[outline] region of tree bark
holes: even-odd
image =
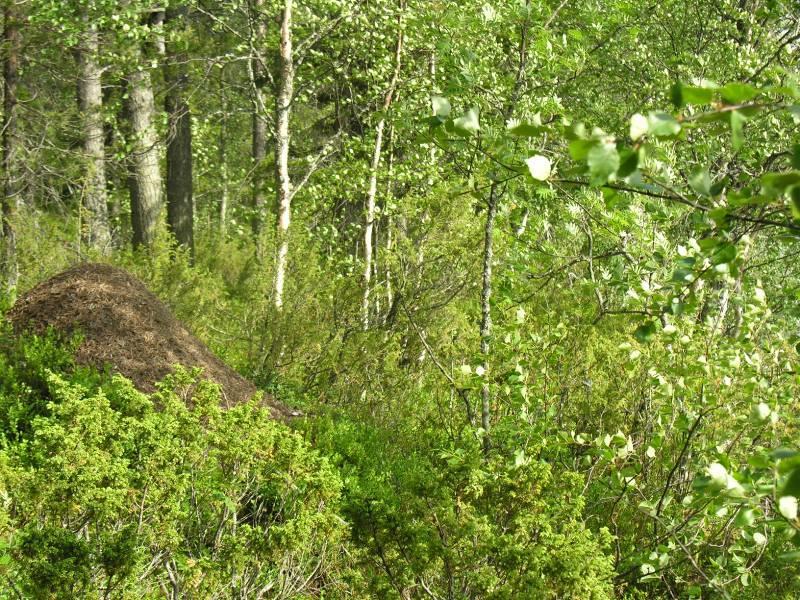
[[[387,179],[386,192],[387,203],[393,199],[393,191],[394,141],[394,126],[389,130]],[[383,318],[383,323],[389,321],[387,317],[392,308],[394,303],[392,271],[385,258],[384,263],[384,274],[386,282],[386,298],[387,314]],[[387,256],[391,256],[394,244],[393,220],[391,214],[386,216],[386,252]]]
[[[265,68],[259,57],[255,53],[251,60],[252,94],[252,147],[251,151],[252,161],[252,186],[251,207],[253,212],[252,219],[252,231],[261,255],[261,245],[260,238],[265,215],[266,201],[263,164],[266,157],[267,139],[268,131],[264,113],[264,99],[263,88],[265,81]],[[266,36],[266,25],[263,10],[264,0],[253,0],[252,8],[253,28],[257,44],[262,43]],[[289,52],[291,56],[291,39]],[[291,31],[287,34],[291,37]]]
[[[499,202],[502,192],[498,190],[498,183],[492,183],[487,203],[487,214],[485,223],[483,265],[481,300],[480,351],[484,361],[484,381],[482,386],[481,403],[481,426],[484,431],[483,444],[484,453],[488,454],[491,448],[490,428],[491,424],[491,392],[489,384],[490,372],[489,357],[492,328],[491,311],[492,279],[492,265],[494,250],[494,226]],[[504,121],[511,118],[524,83],[527,58],[528,22],[526,18],[520,29],[519,62],[510,102],[504,111]],[[530,0],[526,0],[526,6],[530,6]]]
[[[165,106],[168,116],[168,129],[166,159],[167,220],[169,228],[179,245],[189,250],[192,263],[195,257],[194,234],[193,177],[191,115],[186,96],[189,76],[187,70],[188,57],[185,52],[175,52],[171,44],[167,44],[167,62],[165,73],[167,92],[165,99]],[[187,10],[185,6],[168,9],[166,15],[167,23],[185,22]]]
[[[77,92],[79,109],[83,118],[83,148],[87,164],[83,193],[84,211],[82,234],[82,241],[91,248],[105,255],[110,253],[112,241],[107,202],[105,148],[105,134],[103,118],[102,71],[97,61],[99,46],[99,35],[95,26],[89,22],[88,15],[84,13],[83,18],[85,29],[83,39],[77,54],[79,69]]]
[[[229,185],[230,181],[227,158],[227,137],[228,133],[227,122],[227,118],[229,110],[228,106],[226,85],[225,70],[224,66],[220,70],[220,93],[221,107],[220,124],[218,136],[218,158],[220,169],[221,187],[218,207],[219,229],[219,233],[220,241],[224,241],[226,236],[229,200],[230,190]]]
[[[158,221],[162,205],[162,185],[159,167],[156,129],[153,122],[155,109],[150,73],[145,68],[132,72],[127,78],[128,94],[127,110],[131,126],[132,138],[132,150],[129,160],[129,185],[134,248],[142,246],[148,247],[152,245],[158,228]]]
[[[481,425],[484,431],[483,443],[485,452],[490,451],[491,396],[488,382],[489,374],[489,362],[490,340],[492,330],[491,309],[492,281],[493,243],[494,224],[496,219],[498,200],[496,188],[493,184],[488,200],[487,213],[485,224],[482,281],[481,306],[482,318],[480,328],[480,351],[484,359],[484,375],[487,379],[482,385],[481,416]]]
[[[273,302],[276,309],[282,311],[284,300],[284,288],[289,248],[289,231],[291,216],[292,187],[289,173],[290,117],[294,83],[294,68],[292,42],[292,12],[293,0],[284,0],[284,7],[281,21],[280,42],[280,79],[276,103],[276,163],[278,216],[277,221],[277,253],[273,291]]]
[[[364,233],[364,261],[362,311],[362,326],[364,330],[368,330],[370,323],[370,300],[373,251],[373,236],[376,207],[377,183],[378,170],[380,165],[384,131],[386,122],[385,115],[390,108],[400,74],[403,43],[402,11],[398,16],[398,34],[395,51],[394,71],[385,96],[382,107],[383,115],[376,127],[376,136],[372,160],[370,167],[370,175],[366,206],[366,215]],[[401,1],[401,12],[405,7],[405,3]]]
[[[8,2],[4,10],[4,44],[6,48],[4,67],[3,133],[2,137],[3,151],[3,176],[2,223],[3,245],[0,265],[7,289],[12,292],[17,286],[19,273],[17,255],[15,226],[14,222],[20,189],[19,180],[19,140],[17,132],[17,92],[21,42],[20,23],[20,15],[14,3]]]

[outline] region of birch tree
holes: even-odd
[[[317,152],[306,157],[307,168],[294,184],[289,169],[291,136],[290,121],[295,85],[296,66],[302,64],[316,44],[333,32],[344,19],[358,10],[362,2],[358,2],[350,6],[317,30],[312,32],[294,49],[293,42],[292,0],[284,0],[281,18],[277,86],[275,105],[275,157],[277,222],[275,271],[272,289],[272,304],[279,313],[284,307],[284,292],[289,254],[289,234],[292,215],[292,199],[308,182],[311,177],[335,151],[335,144],[342,133],[341,129],[327,138]]]
[[[274,306],[278,311],[282,310],[284,301],[283,297],[289,249],[289,230],[291,219],[292,184],[289,173],[290,125],[291,105],[294,87],[294,61],[292,43],[292,16],[293,0],[285,0],[281,18],[280,37],[280,63],[278,91],[276,98],[276,168],[277,190],[277,253],[273,291]]]
[[[394,69],[381,106],[381,116],[376,127],[374,148],[369,173],[369,182],[366,200],[366,208],[363,244],[364,248],[363,290],[362,305],[362,325],[365,331],[369,328],[370,320],[370,302],[371,280],[373,265],[373,233],[375,222],[378,175],[381,159],[386,116],[391,106],[400,75],[404,36],[403,25],[403,15],[406,5],[405,0],[400,1],[400,12],[397,18],[397,39],[394,58]]]

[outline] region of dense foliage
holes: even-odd
[[[139,275],[220,356],[266,391],[306,414],[288,426],[271,422],[256,403],[220,411],[218,391],[182,370],[148,397],[120,378],[75,367],[66,340],[0,336],[0,597],[630,598],[794,598],[800,596],[800,411],[798,405],[800,174],[800,21],[790,0],[599,1],[497,0],[476,4],[446,0],[182,0],[168,3],[34,0],[5,4],[1,267],[8,302],[51,274],[83,259],[111,261]]]
[[[257,401],[222,411],[218,389],[182,370],[163,383],[159,392],[149,397],[139,393],[127,380],[69,368],[70,353],[50,339],[10,339],[8,332],[3,338],[1,402],[4,417],[0,466],[3,499],[2,525],[4,532],[2,567],[8,594],[39,598],[152,597],[165,593],[175,597],[255,597],[269,593],[277,597],[307,597],[344,587],[348,576],[345,546],[348,531],[338,512],[341,484],[333,469],[297,435],[271,420]]]

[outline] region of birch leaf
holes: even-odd
[[[537,180],[544,181],[550,177],[551,173],[551,162],[547,157],[540,155],[536,155],[529,158],[525,161],[532,177]]]

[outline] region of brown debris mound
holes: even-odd
[[[74,267],[43,282],[18,299],[8,316],[16,332],[28,330],[41,334],[51,327],[68,335],[78,332],[84,338],[76,353],[76,362],[101,369],[107,365],[131,380],[139,390],[150,393],[156,390],[154,384],[170,373],[175,364],[203,368],[203,376],[218,383],[222,389],[224,403],[229,406],[247,401],[257,392],[256,387],[215,356],[173,316],[169,309],[137,279],[122,269],[103,264],[86,263]],[[293,412],[268,398],[264,398],[274,417],[281,418],[293,416]]]

